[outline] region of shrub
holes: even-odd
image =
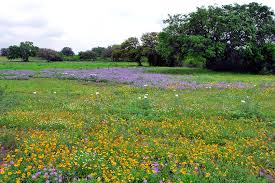
[[[97,58],[97,54],[93,51],[89,50],[88,51],[84,51],[83,53],[83,51],[79,52],[79,56],[80,60],[95,60]]]
[[[37,54],[37,56],[44,59],[48,61],[63,61],[63,57],[62,57],[61,53],[60,53],[56,51],[51,49],[42,48],[40,49],[39,50]]]
[[[206,59],[201,56],[197,55],[199,56],[188,55],[184,60],[184,65],[187,66],[192,67],[203,68],[205,65]]]

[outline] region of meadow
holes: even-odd
[[[121,62],[116,63],[104,61],[88,62],[64,62],[48,63],[41,61],[34,61],[29,63],[15,62],[11,63],[2,58],[0,64],[0,182],[139,182],[275,182],[274,163],[275,82],[275,75],[260,75],[227,73],[191,68],[146,67],[135,67],[135,63]]]
[[[92,64],[91,65],[91,61],[77,61],[51,62],[47,62],[47,61],[36,58],[31,58],[31,61],[26,63],[21,63],[23,62],[19,59],[11,61],[7,60],[6,57],[1,57],[0,55],[0,70],[6,70],[4,69],[15,70],[25,70],[23,69],[31,70],[52,69],[62,68],[79,69],[86,69],[101,68],[122,67],[127,67],[136,66],[136,63],[130,62],[111,62],[107,60],[101,59],[103,60],[98,60]]]

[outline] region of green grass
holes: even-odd
[[[111,62],[107,60],[87,61],[73,61],[53,62],[49,62],[42,60],[35,59],[31,59],[30,62],[22,62],[19,60],[12,61],[8,61],[5,57],[0,58],[0,70],[33,70],[54,69],[93,69],[100,68],[121,67],[128,67],[137,66],[137,64],[132,62]]]
[[[166,67],[154,67],[152,68],[148,68],[149,72],[156,73],[170,74],[174,75],[191,76],[193,77],[188,78],[183,78],[186,80],[202,82],[217,82],[221,81],[228,82],[241,82],[257,84],[266,83],[275,83],[275,76],[273,75],[260,75],[252,74],[240,73],[224,72],[220,72],[212,71],[204,69],[197,68],[179,67],[172,68]]]
[[[35,176],[36,182],[55,181],[56,176],[52,173],[50,177],[44,176],[51,168],[55,168],[62,177],[64,182],[72,182],[76,179],[83,182],[110,182],[142,182],[146,179],[149,183],[162,181],[167,182],[268,182],[273,171],[273,150],[275,111],[275,95],[274,86],[264,87],[258,86],[251,88],[237,89],[233,88],[223,89],[190,89],[180,90],[149,88],[151,87],[140,88],[127,85],[105,82],[100,83],[89,81],[63,80],[44,78],[33,78],[29,80],[0,80],[0,150],[2,154],[0,158],[0,182],[14,182],[18,180],[29,182],[35,180],[31,177],[38,172],[42,172],[42,176]],[[202,82],[241,81],[253,84],[274,82],[274,76],[264,76],[244,74],[222,73],[186,68],[148,68],[150,72],[163,73],[178,75],[194,75],[196,81]],[[48,63],[63,68],[87,68],[81,63]],[[39,66],[40,62],[31,62],[27,69],[45,69],[45,65]],[[20,63],[14,63],[17,69],[22,68],[24,64]],[[4,163],[15,162],[10,166],[4,166]],[[143,97],[148,95],[147,100]]]

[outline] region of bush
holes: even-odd
[[[97,54],[93,51],[89,50],[88,51],[84,51],[83,53],[83,51],[79,52],[79,56],[80,60],[95,60],[97,58]]]
[[[184,65],[190,67],[202,68],[206,66],[205,65],[206,59],[201,56],[197,55],[199,56],[187,55],[189,56],[185,57],[184,61]]]
[[[63,61],[63,59],[62,54],[56,51],[51,49],[42,48],[40,49],[39,50],[37,54],[37,56],[44,59],[48,61]]]

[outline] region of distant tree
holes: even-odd
[[[141,57],[142,59],[142,51],[138,38],[132,37],[130,37],[121,44],[121,49],[123,50],[122,54],[131,61],[136,62],[137,62],[139,66],[142,66]]]
[[[112,61],[120,61],[124,59],[123,51],[121,47],[121,45],[113,45],[111,48],[111,55]]]
[[[102,47],[96,47],[91,49],[93,50],[91,51],[95,52],[97,57],[103,57],[103,54],[106,48]]]
[[[112,56],[112,46],[108,46],[107,49],[106,47],[102,53],[102,58],[111,58]]]
[[[50,62],[51,61],[63,61],[63,58],[61,53],[51,49],[44,48],[40,48],[37,54],[37,56],[46,60]]]
[[[75,54],[72,49],[73,48],[68,47],[64,47],[61,51],[62,54],[66,56],[74,56]]]
[[[7,58],[10,60],[16,59],[21,57],[21,54],[20,47],[16,45],[12,45],[14,46],[10,46],[8,49],[8,53]]]
[[[90,50],[86,51],[83,51],[79,52],[79,56],[81,60],[96,60],[97,56],[97,55],[94,51]]]
[[[158,44],[158,33],[154,32],[150,32],[152,33],[147,33],[143,34],[141,38],[142,44],[142,53],[146,58],[147,56],[148,61],[151,66],[162,66],[166,65],[166,61],[158,54],[156,48]]]
[[[8,56],[8,48],[2,48],[0,51],[0,55],[3,56]]]
[[[28,42],[22,42],[21,41],[20,46],[13,45],[15,46],[10,46],[8,49],[8,59],[13,59],[20,58],[25,62],[29,61],[29,57],[34,56],[35,56],[39,48],[33,45],[33,44],[34,43],[26,41]]]

